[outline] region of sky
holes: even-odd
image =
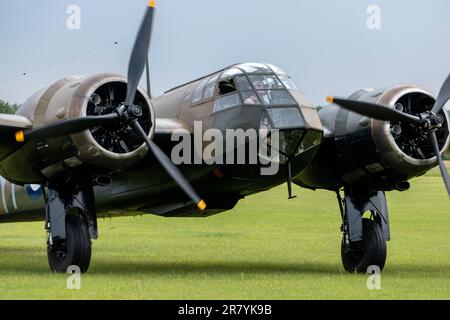
[[[172,87],[213,72],[229,65],[241,62],[267,62],[285,69],[311,102],[316,105],[324,104],[327,95],[346,96],[362,88],[383,87],[400,83],[410,83],[420,85],[436,94],[450,70],[450,1],[446,0],[276,0],[189,0],[158,0],[157,4],[150,55],[152,92],[159,96]],[[146,8],[147,0],[0,0],[0,98],[13,103],[22,103],[35,92],[66,76],[73,75],[91,75],[104,72],[126,73],[133,40]],[[80,29],[69,29],[66,22],[72,16],[66,12],[71,4],[80,7]],[[368,29],[367,20],[374,21],[373,12],[367,13],[368,7],[375,5],[380,9],[379,29]]]

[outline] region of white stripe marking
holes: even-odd
[[[6,198],[5,193],[5,184],[6,182],[4,178],[2,177],[0,177],[0,181],[2,197],[2,201],[5,212],[5,213],[9,213],[6,203],[5,198]]]
[[[15,210],[18,210],[17,202],[16,201],[15,190],[15,186],[12,182],[11,184],[11,192],[13,205]]]

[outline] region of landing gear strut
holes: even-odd
[[[341,255],[343,266],[347,272],[364,273],[372,266],[378,267],[381,272],[385,265],[387,254],[387,242],[390,238],[389,221],[385,195],[384,192],[373,192],[366,196],[358,197],[346,195],[343,200],[338,192],[338,197],[339,205],[343,222],[342,227],[343,237],[341,245]],[[371,219],[361,217],[366,211],[371,211]]]
[[[47,248],[48,261],[50,268],[53,272],[65,273],[70,266],[77,266],[81,272],[87,272],[91,258],[92,246],[92,239],[97,239],[98,235],[95,202],[92,185],[90,183],[80,184],[72,184],[65,179],[64,183],[54,184],[49,184],[45,195],[46,201],[46,229],[48,233]]]

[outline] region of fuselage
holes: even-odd
[[[167,216],[206,216],[231,209],[243,197],[272,188],[286,182],[288,162],[291,167],[292,176],[298,175],[312,161],[322,140],[323,128],[314,107],[295,86],[285,72],[273,66],[253,63],[231,66],[212,74],[175,88],[156,98],[149,100],[155,116],[155,133],[153,139],[170,158],[175,146],[180,142],[173,139],[173,132],[183,130],[191,136],[194,153],[199,151],[195,147],[196,126],[201,125],[200,136],[212,129],[218,134],[223,132],[224,140],[236,139],[225,134],[230,130],[257,131],[263,128],[280,131],[280,156],[276,159],[268,159],[269,164],[249,163],[248,158],[252,137],[248,136],[242,140],[237,139],[233,149],[223,148],[223,160],[231,152],[244,148],[247,153],[245,162],[235,159],[233,163],[216,161],[212,163],[203,158],[201,162],[180,164],[179,168],[198,192],[208,202],[208,209],[201,215],[155,160],[148,154],[142,159],[125,170],[120,170],[111,175],[110,184],[94,187],[98,216],[134,215],[145,212]],[[17,221],[35,219],[43,219],[45,215],[43,186],[38,185],[15,185],[3,178],[2,189],[2,205],[0,209],[0,221]],[[94,77],[89,79],[92,93],[101,95],[102,88],[119,82],[108,82],[108,75],[101,75],[101,81]],[[277,170],[268,174],[260,174],[263,167],[271,166],[275,161]],[[200,153],[203,157],[209,141],[201,140]],[[95,91],[95,82],[102,82],[99,90]],[[18,111],[23,115],[29,113],[29,103],[26,110]],[[147,98],[141,89],[142,102]],[[88,109],[93,97],[86,104]],[[51,170],[43,169],[46,174]]]

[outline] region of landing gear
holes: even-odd
[[[81,273],[87,272],[91,260],[92,244],[92,239],[97,239],[98,237],[95,201],[92,184],[86,178],[83,183],[74,183],[70,176],[57,184],[53,183],[48,185],[45,193],[46,205],[46,229],[48,233],[47,248],[48,261],[50,268],[53,272],[66,273],[71,265],[79,268]],[[77,182],[83,181],[77,177]]]
[[[343,266],[347,272],[366,273],[370,266],[377,266],[382,271],[386,262],[387,250],[387,243],[381,228],[375,221],[368,219],[363,219],[363,241],[355,242],[350,242],[344,234],[341,246],[341,255]]]
[[[373,192],[367,193],[367,196],[350,196],[346,193],[345,198],[342,199],[339,192],[337,194],[343,223],[341,229],[343,233],[343,238],[341,244],[341,256],[343,265],[346,271],[354,273],[366,273],[369,267],[373,266],[378,268],[381,272],[385,266],[387,255],[387,242],[390,238],[389,220],[386,199],[384,192]],[[363,214],[371,211],[371,219],[363,218]]]
[[[52,239],[50,236],[47,242],[47,251],[48,261],[50,268],[53,272],[65,273],[70,266],[78,266],[83,273],[87,271],[89,266],[91,255],[91,244],[92,244],[88,229],[87,223],[80,217],[72,214],[68,214],[65,219],[66,233],[66,239],[62,240],[60,239],[53,243]]]

